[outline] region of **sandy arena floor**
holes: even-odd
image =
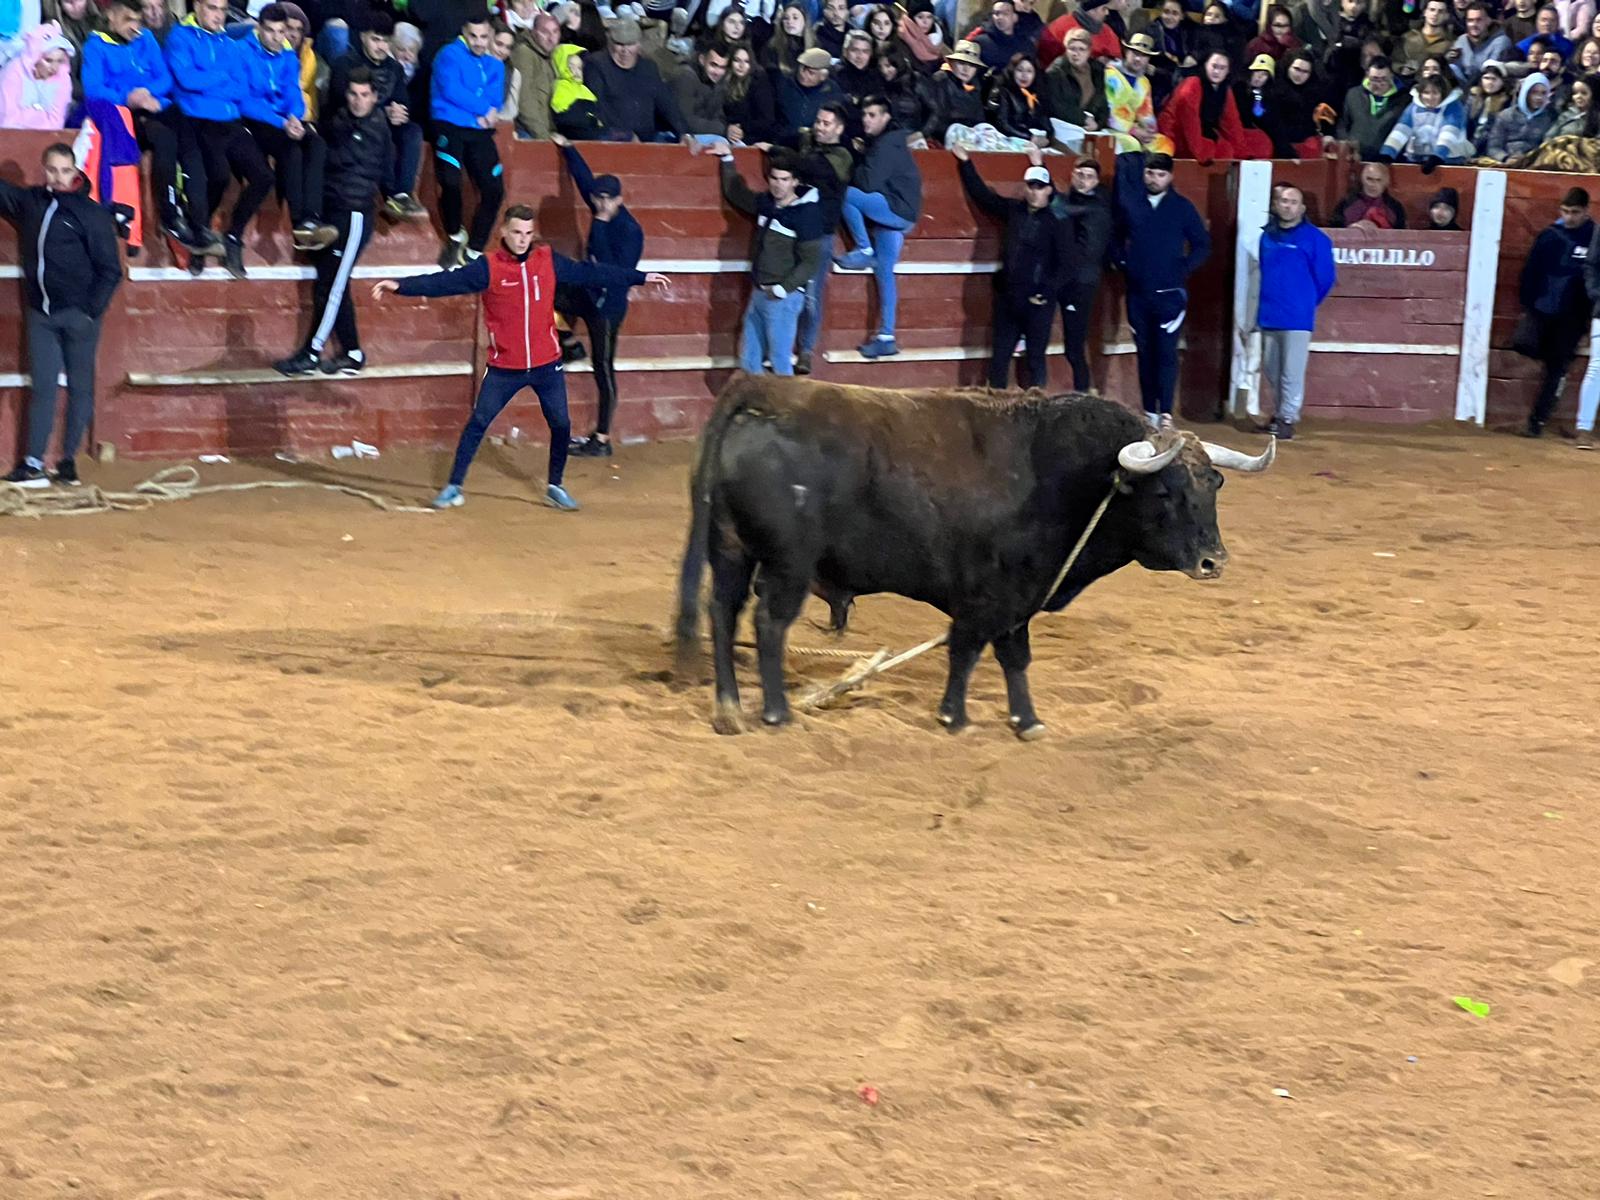
[[[141,514],[0,523],[5,616],[0,679],[0,1197],[125,1200],[624,1200],[1493,1197],[1600,1196],[1600,903],[1596,883],[1600,463],[1562,443],[1396,431],[1330,433],[1287,446],[1271,475],[1231,478],[1220,505],[1232,566],[1215,586],[1129,568],[1035,630],[1034,690],[1051,737],[1023,746],[1005,731],[999,670],[987,659],[974,682],[974,731],[952,739],[933,722],[943,665],[930,656],[791,730],[724,740],[709,729],[707,696],[660,683],[690,448],[632,448],[611,465],[576,462],[570,483],[588,511],[570,518],[526,502],[541,452],[488,448],[468,508],[445,516],[388,515],[330,493],[210,497]],[[903,647],[938,630],[937,614],[901,600],[866,598],[845,645]],[[314,468],[420,500],[443,457],[387,457],[375,464]],[[833,678],[838,661],[793,659],[795,686]],[[272,477],[264,468],[206,467],[213,480]],[[1490,1004],[1486,1020],[1455,1006],[1455,995]]]

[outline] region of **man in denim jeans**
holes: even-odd
[[[920,212],[922,180],[907,144],[908,131],[891,127],[892,118],[888,101],[876,95],[863,102],[861,118],[864,134],[861,159],[855,170],[854,184],[846,192],[842,215],[856,248],[836,259],[840,267],[849,270],[871,269],[878,281],[880,318],[877,335],[859,348],[864,357],[874,359],[898,354],[895,338],[897,291],[894,273],[904,242],[904,235],[915,223]]]
[[[768,362],[774,375],[792,375],[796,329],[808,285],[823,252],[820,208],[816,188],[800,183],[795,153],[779,147],[768,158],[766,172],[768,192],[755,193],[738,174],[732,154],[723,143],[721,159],[722,190],[731,205],[757,219],[751,255],[755,287],[745,313],[739,366],[748,374],[760,374]]]

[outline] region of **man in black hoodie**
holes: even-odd
[[[336,241],[316,255],[312,329],[298,353],[273,365],[286,376],[309,376],[321,372],[356,377],[367,363],[360,342],[350,284],[353,270],[373,231],[376,196],[390,171],[393,155],[389,119],[378,107],[378,85],[365,67],[355,67],[348,72],[343,107],[322,125],[328,151],[324,204],[324,214],[337,231]],[[323,362],[323,349],[335,335],[343,353]]]
[[[1528,255],[1521,273],[1519,291],[1520,301],[1538,336],[1535,357],[1544,366],[1544,378],[1521,436],[1537,438],[1559,402],[1565,378],[1583,335],[1588,331],[1592,305],[1586,288],[1585,269],[1597,228],[1589,215],[1590,196],[1584,188],[1572,187],[1562,199],[1559,219],[1540,233]]]
[[[26,189],[0,181],[0,212],[18,228],[27,298],[29,361],[32,384],[25,455],[3,481],[31,489],[51,486],[43,464],[52,431],[59,377],[64,371],[68,381],[67,425],[55,477],[57,483],[78,484],[74,455],[93,417],[95,360],[101,318],[123,276],[115,226],[109,211],[80,193],[81,178],[70,145],[55,142],[42,155],[45,185]]]
[[[1051,207],[1068,225],[1071,256],[1067,277],[1059,293],[1065,355],[1072,371],[1074,391],[1087,391],[1093,386],[1086,345],[1112,234],[1112,213],[1109,200],[1100,187],[1100,169],[1093,157],[1080,157],[1074,165],[1069,190],[1057,193]],[[1034,166],[1043,163],[1037,148],[1029,154]]]
[[[987,381],[990,388],[1006,388],[1019,336],[1025,344],[1028,378],[1018,386],[1048,387],[1048,372],[1046,352],[1058,294],[1067,275],[1070,251],[1067,223],[1052,212],[1051,203],[1055,194],[1049,171],[1041,165],[1029,165],[1024,174],[1024,199],[1002,198],[985,184],[972,164],[966,147],[958,143],[951,151],[958,161],[961,180],[970,198],[983,212],[1004,222],[1003,263],[995,282],[993,351]]]

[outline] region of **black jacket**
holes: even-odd
[[[1577,230],[1569,230],[1559,222],[1543,230],[1536,239],[1525,262],[1519,281],[1519,298],[1523,308],[1542,317],[1576,323],[1590,320],[1591,303],[1586,287],[1586,271],[1590,247],[1595,237],[1596,225],[1586,220]]]
[[[1050,132],[1049,115],[1046,111],[1042,91],[1034,91],[1035,103],[1031,108],[1021,90],[1013,83],[999,82],[991,93],[987,106],[990,121],[1001,133],[1011,137],[1029,139],[1034,128]]]
[[[921,130],[925,127],[930,111],[926,93],[929,83],[928,77],[915,71],[911,71],[886,84],[883,93],[889,101],[893,124],[906,130]]]
[[[325,201],[330,210],[368,211],[386,173],[392,154],[392,144],[389,123],[381,109],[376,108],[366,117],[358,120],[346,110],[340,110],[320,126],[327,146]]]
[[[961,180],[970,198],[982,211],[1004,222],[1003,260],[1001,270],[995,279],[995,287],[1016,304],[1025,303],[1035,297],[1043,297],[1053,304],[1067,279],[1071,252],[1068,223],[1055,214],[1049,204],[1032,210],[1024,200],[1001,197],[986,185],[969,159],[958,163]]]
[[[1105,129],[1109,115],[1109,108],[1104,85],[1104,63],[1092,58],[1088,64],[1091,82],[1091,98],[1085,105],[1076,77],[1071,74],[1069,61],[1064,56],[1054,61],[1044,74],[1043,89],[1043,103],[1049,115],[1085,129],[1085,115],[1094,115],[1098,129]]]
[[[1080,290],[1098,288],[1106,261],[1112,233],[1112,210],[1104,189],[1098,187],[1095,192],[1085,195],[1072,190],[1058,192],[1052,203],[1052,209],[1068,224],[1071,258],[1066,287]]]
[[[799,165],[799,178],[817,190],[820,213],[819,224],[827,237],[839,226],[845,194],[850,185],[855,166],[854,158],[847,147],[837,144],[823,146],[814,142],[811,135],[802,135],[802,155]]]
[[[926,95],[931,113],[922,130],[929,142],[942,146],[948,127],[953,124],[975,126],[985,121],[984,103],[981,76],[976,78],[971,86],[963,86],[953,73],[942,69],[931,80]]]
[[[859,160],[854,171],[853,185],[862,191],[883,194],[893,212],[905,220],[914,221],[920,216],[922,201],[922,175],[907,145],[909,133],[891,126],[875,138],[864,139]]]
[[[727,124],[740,126],[743,134],[742,140],[748,144],[777,141],[780,132],[776,109],[776,96],[771,77],[765,69],[756,66],[752,71],[748,87],[743,97],[737,100],[724,97],[724,117]]]
[[[74,308],[96,318],[102,316],[123,276],[114,220],[105,208],[79,193],[54,193],[44,187],[20,187],[0,181],[0,213],[18,227],[25,284],[30,307],[47,315]],[[41,231],[43,235],[42,262],[40,251]]]
[[[685,118],[654,62],[642,57],[632,69],[622,70],[604,52],[584,56],[585,84],[595,94],[597,114],[604,127],[613,134],[635,135],[643,142],[653,141],[657,132],[669,132],[680,137],[688,131]]]
[[[344,109],[350,72],[358,67],[365,67],[371,74],[377,98],[377,107],[382,109],[394,101],[410,107],[411,103],[403,66],[391,56],[381,63],[375,64],[357,46],[333,62],[324,115],[331,111]]]

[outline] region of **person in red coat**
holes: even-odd
[[[1243,158],[1244,132],[1230,83],[1231,64],[1227,54],[1213,50],[1202,60],[1200,74],[1182,80],[1158,116],[1158,129],[1174,143],[1173,157],[1192,158],[1203,164],[1219,159]]]
[[[1288,9],[1281,5],[1275,4],[1267,9],[1267,18],[1261,35],[1249,42],[1245,51],[1246,60],[1252,60],[1263,53],[1279,62],[1303,47],[1303,43],[1293,32],[1293,18]]]
[[[1084,29],[1091,37],[1091,58],[1113,62],[1121,57],[1123,50],[1123,36],[1126,30],[1120,15],[1107,9],[1111,0],[1079,0],[1073,9],[1050,23],[1041,35],[1038,56],[1041,67],[1046,67],[1063,54],[1066,35],[1075,28]]]

